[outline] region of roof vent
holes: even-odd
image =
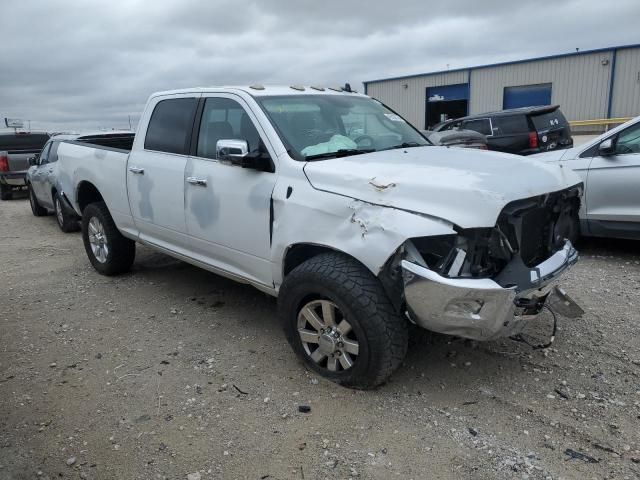
[[[293,85],[289,88],[299,91],[305,91],[305,87],[303,86],[297,85]]]
[[[259,84],[254,84],[256,85],[251,85],[249,88],[256,90],[264,90],[265,88],[264,86]]]

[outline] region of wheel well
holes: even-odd
[[[287,250],[284,261],[284,268],[283,272],[284,276],[288,275],[295,268],[307,260],[322,253],[333,252],[337,252],[334,249],[324,246],[309,244],[297,244],[292,246]]]
[[[103,201],[103,197],[98,190],[94,185],[88,182],[82,182],[78,188],[77,201],[81,212],[83,212],[87,205],[97,202]]]

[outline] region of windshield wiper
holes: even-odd
[[[420,144],[416,142],[404,142],[404,143],[396,145],[389,147],[384,150],[397,149],[406,148],[419,147],[426,146],[429,144]]]
[[[334,152],[328,152],[317,154],[311,155],[304,157],[305,160],[310,161],[320,159],[337,158],[361,154],[374,152],[376,149],[340,149]]]

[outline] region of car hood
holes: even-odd
[[[304,170],[312,186],[316,189],[345,196],[373,204],[401,209],[442,219],[463,228],[488,227],[495,225],[499,213],[506,204],[513,201],[564,189],[580,183],[580,178],[569,169],[509,154],[430,146],[384,151],[306,163]]]
[[[554,162],[559,161],[565,159],[573,158],[577,155],[578,147],[574,147],[567,149],[561,149],[549,151],[531,155],[528,156],[528,158],[546,162]],[[584,146],[582,146],[582,150],[584,150]]]

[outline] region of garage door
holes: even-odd
[[[504,109],[509,109],[523,107],[545,105],[551,105],[551,96],[552,86],[551,82],[546,84],[542,84],[521,86],[507,87],[504,88],[503,106]]]
[[[426,107],[425,128],[429,128],[438,123],[449,119],[462,117],[468,114],[469,85],[466,83],[460,84],[431,87],[426,88]]]

